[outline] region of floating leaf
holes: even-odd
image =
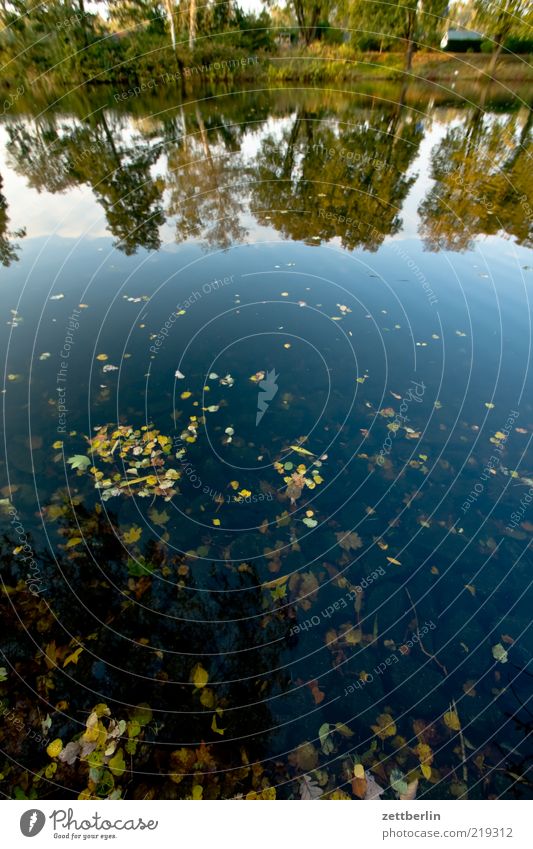
[[[379,800],[380,796],[385,792],[385,788],[384,788],[376,782],[374,778],[368,770],[365,774],[367,785],[366,791],[364,799],[367,800]]]
[[[302,523],[306,525],[307,527],[312,528],[316,527],[318,523],[317,520],[309,517],[306,517],[302,519]]]
[[[445,724],[450,730],[455,731],[461,731],[461,725],[459,717],[456,711],[452,709],[444,714],[443,719]]]
[[[214,713],[211,725],[211,730],[221,735],[224,735],[225,731],[225,729],[219,728],[217,724],[217,720],[216,713]]]
[[[397,768],[393,768],[391,772],[390,779],[390,785],[393,790],[398,794],[403,794],[407,792],[408,786],[404,774],[401,770]]]
[[[209,678],[208,672],[205,669],[199,662],[193,668],[191,672],[191,680],[197,688],[205,687],[208,682]]]
[[[298,445],[291,445],[290,448],[297,453],[304,456],[308,456],[312,457],[316,456],[313,453],[306,449]]]
[[[323,792],[316,780],[312,779],[308,774],[304,774],[300,781],[300,800],[314,800],[319,798]]]
[[[96,359],[100,361],[105,361],[108,359],[108,355],[104,353],[103,353],[96,355]]]
[[[162,525],[166,524],[170,520],[170,515],[165,511],[161,511],[161,512],[154,508],[149,511],[149,517],[155,524]]]
[[[64,669],[68,664],[73,663],[77,665],[80,655],[83,650],[83,647],[78,647],[77,649],[66,657],[63,664]]]
[[[79,454],[68,458],[67,462],[71,467],[73,469],[78,469],[82,471],[86,471],[86,470],[91,464],[90,458],[84,455],[80,455]]]
[[[139,527],[134,525],[127,531],[123,535],[123,541],[127,544],[132,544],[136,542],[140,539],[143,530]]]
[[[395,736],[396,734],[396,725],[391,715],[387,713],[382,713],[377,718],[377,724],[370,727],[379,738],[383,740],[388,737]]]
[[[296,766],[304,772],[309,772],[314,770],[318,764],[318,754],[316,749],[311,742],[306,741],[299,746],[297,748],[290,756],[290,760],[293,761]]]
[[[56,738],[49,744],[46,750],[47,754],[52,758],[58,757],[61,752],[63,748],[63,744],[61,738]]]
[[[492,647],[492,655],[495,660],[502,663],[506,663],[508,659],[508,653],[500,642]]]
[[[362,547],[363,543],[359,535],[355,532],[341,532],[336,533],[337,543],[342,549],[348,552],[352,550],[356,550]]]
[[[399,800],[413,800],[416,798],[416,794],[418,786],[418,779],[415,779],[408,784],[404,792],[399,794]]]
[[[124,758],[123,752],[121,748],[119,748],[113,757],[108,761],[108,766],[111,771],[113,775],[117,776],[122,775],[126,768],[126,764]]]
[[[320,741],[322,749],[325,755],[328,755],[332,753],[334,749],[334,745],[330,735],[330,727],[329,723],[324,723],[320,728],[318,734]]]
[[[354,777],[360,779],[364,779],[365,777],[365,770],[363,764],[359,763],[358,763],[354,765],[353,771]]]
[[[83,541],[81,537],[71,537],[67,542],[65,547],[68,549],[74,547],[78,545]]]

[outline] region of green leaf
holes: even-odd
[[[330,736],[330,727],[329,723],[324,723],[320,728],[318,733],[322,749],[325,755],[328,755],[332,753],[334,749],[334,745],[332,740]]]
[[[129,558],[127,564],[128,574],[132,577],[141,577],[145,575],[150,574],[154,571],[154,565],[145,562],[144,558],[141,557],[136,560]]]
[[[145,703],[142,703],[136,706],[135,711],[132,718],[132,721],[135,721],[142,727],[146,725],[151,722],[153,714],[151,709],[149,705]]]
[[[402,771],[396,768],[394,768],[391,773],[390,778],[390,785],[393,790],[397,793],[403,795],[407,793],[408,787],[405,777]]]
[[[91,461],[89,457],[82,455],[77,454],[72,456],[73,457],[68,458],[67,462],[73,470],[78,469],[81,471],[85,471],[91,465]]]
[[[96,788],[96,792],[98,796],[102,797],[106,797],[113,791],[114,787],[114,781],[113,776],[108,770],[104,770],[104,771],[100,778]]]
[[[115,754],[108,762],[108,766],[112,773],[116,776],[122,775],[126,768],[126,765],[122,749],[120,747]]]

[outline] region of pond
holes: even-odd
[[[531,798],[530,700],[533,650],[530,628],[533,509],[531,335],[532,247],[530,110],[520,97],[388,86],[357,89],[199,90],[182,102],[170,92],[148,99],[82,94],[33,112],[21,102],[3,120],[1,131],[3,379],[2,616],[8,627],[3,651],[1,784],[19,798],[398,798]]]

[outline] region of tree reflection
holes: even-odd
[[[328,97],[300,96],[297,109],[284,91],[266,98],[264,94],[164,108],[158,117],[132,118],[130,133],[123,116],[100,109],[87,119],[20,121],[7,127],[9,154],[16,170],[38,191],[63,192],[83,184],[90,185],[120,250],[132,255],[139,247],[156,251],[161,245],[160,228],[167,218],[172,219],[177,243],[190,239],[202,240],[208,247],[225,249],[247,238],[250,212],[260,225],[275,228],[283,237],[315,244],[338,237],[345,249],[377,250],[386,238],[402,229],[402,208],[416,177],[413,169],[428,121],[406,105],[405,85],[394,104],[371,100],[354,110],[340,101],[338,111]],[[476,236],[504,231],[526,246],[532,244],[531,213],[526,197],[529,181],[531,111],[501,117],[485,110],[482,92],[479,105],[461,125],[451,127],[432,154],[431,177],[435,180],[419,207],[421,237],[429,249],[466,250]],[[167,170],[164,177],[154,176],[153,167],[165,153]],[[3,255],[9,263],[16,255],[4,234]],[[7,229],[4,204],[3,233]]]
[[[247,231],[242,224],[244,188],[239,181],[244,171],[244,164],[239,151],[239,143],[236,131],[232,128],[221,126],[210,129],[206,126],[198,106],[193,114],[186,117],[185,110],[181,111],[180,138],[169,146],[167,186],[170,193],[169,214],[175,217],[177,242],[192,237],[204,239],[208,247],[225,249],[245,238]]]
[[[393,111],[381,110],[373,113],[371,121],[364,120],[338,129],[325,117],[323,121],[300,109],[279,141],[271,134],[263,141],[254,172],[255,182],[252,189],[252,208],[259,222],[274,226],[289,238],[306,240],[310,236],[317,242],[339,237],[344,248],[362,247],[376,251],[386,236],[398,232],[402,224],[400,213],[402,204],[415,178],[406,174],[416,156],[423,134],[422,124],[414,119],[400,101]]]
[[[7,211],[8,207],[7,200],[2,192],[3,184],[2,176],[0,174],[0,263],[7,268],[13,261],[18,261],[18,253],[17,255],[18,246],[11,241],[11,237],[22,238],[25,234],[24,228],[14,232],[9,231],[9,219]]]
[[[103,207],[109,228],[117,240],[116,246],[130,256],[140,247],[153,251],[160,247],[159,227],[164,223],[162,200],[164,184],[161,179],[152,177],[151,169],[161,155],[161,148],[137,135],[127,141],[116,124],[111,126],[103,110],[89,122],[57,126],[52,121],[30,127],[20,123],[8,127],[9,141],[7,147],[17,172],[27,177],[30,187],[55,193],[86,183],[91,187],[99,204]]]
[[[432,154],[431,176],[436,182],[419,207],[421,235],[429,249],[466,250],[472,246],[472,240],[479,235],[493,235],[503,230],[515,238],[518,244],[532,246],[533,220],[527,201],[531,178],[531,136],[532,111],[528,110],[526,117],[513,115],[504,119],[487,114],[480,108],[475,108],[466,124],[448,129],[445,137]]]

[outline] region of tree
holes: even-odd
[[[434,41],[442,26],[442,18],[447,8],[447,0],[386,0],[347,0],[343,8],[350,24],[367,42],[370,37],[381,43],[387,42],[393,45],[403,41],[405,48],[405,71],[410,72],[412,64],[412,58],[417,45],[423,37]]]
[[[506,40],[509,36],[514,35],[518,36],[522,35],[530,37],[533,24],[533,5],[530,0],[476,0],[475,6],[476,10],[475,23],[484,33],[487,37],[491,37],[495,43],[495,47],[487,73],[493,75]]]
[[[327,19],[329,13],[332,9],[332,4],[324,0],[290,0],[290,4],[294,11],[301,35],[308,46],[316,35],[318,24],[323,20]]]
[[[196,36],[196,0],[189,0],[189,48],[192,50],[194,47]]]

